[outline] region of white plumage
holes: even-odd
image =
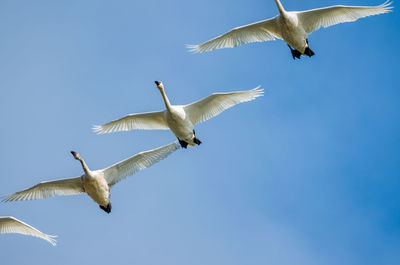
[[[79,194],[84,192],[82,184],[82,180],[80,176],[75,178],[69,178],[52,181],[45,181],[38,184],[34,186],[16,193],[8,195],[3,198],[3,202],[22,200],[33,200],[51,197],[58,196]]]
[[[186,45],[193,53],[200,53],[222,48],[231,48],[239,46],[245,44],[254,42],[258,42],[271,41],[277,38],[282,38],[279,32],[276,22],[276,17],[269,19],[238,27],[233,29],[226,33],[204,43],[200,45]]]
[[[139,171],[149,167],[165,158],[175,151],[181,147],[176,141],[168,145],[151,150],[142,152],[139,153],[102,170],[105,178],[110,186],[112,186],[118,182],[134,174]]]
[[[321,27],[327,27],[341,23],[352,22],[364,17],[386,13],[392,10],[391,2],[387,1],[381,5],[375,6],[344,6],[340,5],[304,11],[286,11],[283,7],[279,0],[275,0],[277,6],[279,11],[279,15],[273,18],[235,28],[224,34],[199,45],[188,45],[187,47],[194,53],[200,53],[222,48],[232,48],[244,44],[254,42],[260,42],[273,40],[276,38],[282,39],[290,46],[294,48],[292,51],[293,58],[300,58],[300,55],[306,55],[311,56],[315,54],[309,48],[307,36]]]
[[[57,237],[53,235],[48,235],[43,233],[35,228],[15,218],[10,216],[6,216],[4,217],[0,217],[0,234],[13,233],[28,235],[41,238],[47,241],[54,246],[56,245],[56,240],[53,238]]]
[[[251,101],[258,97],[263,95],[263,91],[259,86],[254,89],[246,91],[241,91],[225,93],[215,93],[199,101],[186,105],[171,105],[165,92],[162,82],[156,81],[157,86],[164,100],[166,110],[157,112],[151,112],[151,116],[146,113],[142,114],[131,114],[119,119],[107,123],[103,125],[94,127],[94,131],[100,134],[105,133],[138,129],[170,129],[180,141],[182,147],[191,146],[202,143],[196,137],[194,131],[194,125],[205,121],[215,116],[239,103]],[[144,120],[142,115],[146,115],[148,119]]]
[[[42,182],[30,188],[8,195],[3,198],[3,202],[23,200],[30,200],[39,199],[61,195],[71,195],[83,193],[87,193],[102,209],[107,208],[110,203],[110,207],[107,212],[111,211],[111,206],[109,198],[109,191],[112,186],[123,179],[162,160],[181,147],[177,142],[176,142],[151,150],[136,154],[131,157],[104,169],[91,171],[88,167],[85,162],[78,153],[71,152],[76,160],[80,160],[85,174],[80,177],[71,178]]]
[[[107,126],[95,126],[94,130],[100,133],[108,133],[118,131],[126,131],[135,129],[150,130],[168,130],[169,128],[165,121],[163,117],[164,113],[160,111],[158,112],[151,112],[147,113],[131,114],[125,117],[108,123]]]
[[[223,93],[214,93],[208,97],[190,104],[184,106],[184,110],[188,115],[190,120],[193,124],[197,124],[205,121],[213,117],[218,115],[224,111],[240,103],[251,101],[263,94],[263,90],[259,86],[255,88],[247,91],[242,91]]]

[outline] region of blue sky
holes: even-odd
[[[79,151],[91,169],[103,168],[138,152],[166,144],[176,140],[169,131],[135,131],[102,135],[92,134],[91,127],[130,113],[163,109],[163,102],[153,80],[162,80],[172,103],[185,104],[217,92],[251,89],[260,84],[265,90],[265,96],[249,103],[239,105],[195,128],[203,144],[198,147],[178,151],[165,160],[117,184],[112,190],[113,212],[108,216],[86,195],[53,198],[44,200],[0,204],[0,215],[13,215],[47,233],[59,235],[55,249],[45,241],[18,235],[1,235],[0,240],[0,259],[2,264],[165,264],[231,264],[308,264],[397,264],[400,257],[400,149],[399,32],[400,20],[396,2],[394,12],[320,30],[308,37],[315,56],[293,61],[288,47],[281,40],[194,55],[187,52],[184,44],[198,44],[238,26],[275,16],[278,11],[273,1],[210,1],[9,1],[0,1],[0,98],[1,194],[12,193],[45,180],[79,176],[83,171],[68,151]],[[361,5],[377,5],[384,1],[370,0],[284,1],[286,10],[301,10],[336,4]]]

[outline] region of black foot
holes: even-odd
[[[180,142],[181,147],[186,149],[188,145],[188,143],[182,140],[181,141],[178,137],[179,144]]]
[[[107,206],[108,207],[105,207],[101,205],[99,205],[100,208],[109,214],[111,212],[112,206],[110,202]]]
[[[307,56],[311,57],[312,56],[316,54],[308,47],[307,47],[304,52]]]
[[[301,57],[301,53],[298,51],[294,49],[289,45],[287,46],[290,48],[292,55],[293,59],[297,59],[296,58],[300,59]]]
[[[193,140],[195,144],[200,145],[202,142],[197,138],[195,136]]]
[[[195,144],[199,145],[202,143],[197,137],[196,139],[196,135],[193,140]],[[193,134],[195,135],[195,130],[193,130]]]

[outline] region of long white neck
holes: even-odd
[[[170,109],[171,105],[167,96],[163,88],[161,89],[160,90],[160,91],[162,95],[165,105],[168,110]]]
[[[85,176],[88,177],[92,177],[91,171],[90,170],[83,159],[81,157],[79,160],[85,173]]]
[[[282,4],[281,4],[280,0],[275,0],[276,6],[277,4],[278,9],[281,14],[285,12],[285,9],[284,9]]]

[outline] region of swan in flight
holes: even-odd
[[[225,93],[215,93],[210,96],[203,99],[187,105],[171,105],[164,90],[163,82],[159,81],[154,81],[162,96],[167,110],[162,111],[142,113],[130,114],[122,118],[112,121],[100,126],[96,126],[92,129],[99,134],[121,131],[125,131],[137,129],[152,130],[171,130],[179,140],[181,147],[186,148],[188,146],[200,145],[201,141],[195,136],[194,125],[205,121],[219,114],[225,110],[239,103],[251,101],[263,94],[263,89],[259,89],[260,86],[251,90]]]
[[[315,54],[310,48],[307,37],[311,33],[322,27],[327,27],[346,22],[352,22],[364,17],[386,13],[390,12],[393,7],[391,6],[392,2],[387,1],[381,5],[375,6],[347,6],[339,5],[303,11],[286,11],[279,0],[274,0],[279,11],[279,15],[269,19],[238,27],[233,29],[226,33],[199,45],[187,45],[191,52],[196,53],[206,52],[222,48],[231,48],[248,43],[255,42],[259,42],[275,40],[275,38],[282,39],[287,43],[291,51],[293,59],[297,58],[300,59],[301,55],[310,57]]]
[[[42,182],[32,187],[10,195],[5,196],[2,201],[5,202],[23,200],[31,200],[52,197],[58,195],[73,195],[82,193],[86,193],[98,204],[100,208],[108,213],[111,213],[110,193],[110,189],[113,185],[140,170],[147,168],[165,158],[181,147],[176,140],[175,142],[152,150],[139,153],[133,156],[104,169],[98,170],[90,170],[79,153],[71,151],[73,157],[81,163],[84,173],[82,176],[78,177]]]
[[[53,235],[48,235],[43,233],[31,226],[13,217],[9,216],[4,216],[6,217],[0,217],[0,234],[13,233],[17,233],[41,238],[47,241],[54,246],[56,245],[56,240],[55,240]]]

